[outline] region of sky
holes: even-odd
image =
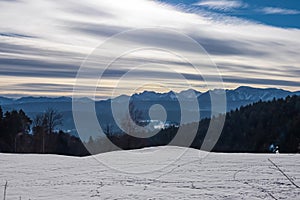
[[[77,73],[84,60],[98,47],[114,35],[134,29],[157,28],[175,31],[190,37],[201,45],[205,49],[213,63],[217,66],[223,80],[224,88],[231,89],[244,85],[261,88],[272,87],[295,91],[300,90],[300,29],[300,2],[296,0],[192,0],[185,1],[177,0],[163,0],[159,1],[141,0],[128,0],[124,1],[112,0],[88,0],[84,1],[68,0],[63,1],[53,0],[0,0],[0,95],[9,97],[32,96],[72,96]],[[204,92],[207,88],[203,80],[194,70],[187,70],[187,63],[169,54],[150,50],[131,53],[115,65],[114,69],[106,73],[97,89],[96,97],[100,99],[108,98],[112,95],[128,94],[145,89],[165,92],[171,89],[177,91],[187,89],[180,77],[174,76],[172,71],[183,73],[185,77],[190,77],[190,87]],[[121,40],[111,45],[107,52],[112,52],[119,48],[133,43],[142,47],[148,46],[157,41],[154,37],[145,37],[148,33],[135,35],[135,39]],[[175,49],[183,54],[186,49],[183,41],[165,42],[161,41],[161,47],[168,49]],[[131,70],[136,66],[143,66],[123,80],[121,75]],[[87,79],[82,82],[87,88],[95,82]],[[197,57],[199,52],[188,51],[189,55]],[[206,66],[201,73],[209,75],[210,71]],[[160,80],[168,87],[157,87]],[[117,84],[119,88],[118,92],[112,93]],[[144,64],[145,59],[152,62]],[[152,80],[157,84],[151,85]],[[147,84],[142,82],[147,79]],[[119,83],[122,78],[123,84]]]

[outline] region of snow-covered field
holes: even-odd
[[[174,147],[159,147],[130,151],[131,156],[127,156],[128,152],[120,151],[82,158],[50,155],[22,155],[0,154],[0,183],[1,181],[0,200],[2,197],[5,181],[8,181],[6,200],[26,199],[37,200],[49,199],[53,200],[62,199],[68,200],[87,199],[186,199],[300,199],[300,189],[291,183],[300,184],[300,155],[291,155],[275,154],[271,155],[261,154],[257,155],[251,154],[218,154],[210,153],[205,158],[206,154],[197,150]],[[174,163],[170,164],[174,155],[179,155],[184,150],[188,151]],[[274,166],[268,159],[278,165],[279,169]],[[291,178],[291,182],[284,174]]]

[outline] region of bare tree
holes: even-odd
[[[45,111],[44,116],[44,122],[46,126],[47,130],[49,134],[52,133],[56,126],[62,125],[63,119],[63,115],[56,110],[53,109],[53,108],[49,108]]]
[[[45,150],[45,138],[47,133],[49,134],[53,133],[53,131],[57,126],[62,125],[63,117],[63,115],[56,110],[55,110],[52,108],[48,108],[44,113],[36,115],[33,121],[34,126],[34,130],[42,134],[42,151],[44,154]]]
[[[43,122],[44,116],[43,114],[38,114],[34,117],[33,122],[33,126],[36,127],[42,127],[43,126]]]
[[[45,135],[47,131],[46,127],[46,123],[45,114],[43,113],[39,114],[38,114],[34,117],[33,122],[33,130],[35,135],[36,133],[37,137],[41,138],[42,142],[42,148],[41,150],[44,154],[45,150]]]

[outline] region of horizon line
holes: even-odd
[[[108,100],[122,96],[132,96],[137,94],[141,94],[145,92],[153,92],[157,94],[166,94],[172,92],[176,94],[186,91],[191,90],[193,90],[203,94],[204,93],[215,90],[222,90],[226,91],[231,90],[236,90],[243,87],[247,88],[256,89],[260,89],[264,90],[271,89],[281,90],[289,92],[294,93],[300,92],[300,87],[299,90],[289,90],[278,87],[256,87],[250,86],[243,85],[233,88],[220,88],[208,89],[204,91],[200,91],[192,87],[187,89],[181,90],[178,92],[171,90],[164,92],[160,92],[153,90],[144,90],[141,92],[133,93],[129,95],[130,94],[123,94],[113,97],[112,96],[105,98],[97,99],[96,95],[96,99],[93,99],[83,95],[78,98],[79,99],[87,98],[91,100],[98,101],[104,100]],[[53,95],[31,95],[11,94],[0,94],[0,97],[6,98],[14,100],[18,100],[24,98],[30,97],[35,98],[54,98],[52,99],[61,98],[69,98],[73,99],[75,97],[72,95],[63,95],[59,96]]]

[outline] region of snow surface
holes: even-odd
[[[176,147],[159,147],[130,151],[118,151],[82,158],[51,155],[22,155],[0,154],[0,186],[0,199],[2,199],[4,181],[8,180],[7,200],[25,199],[37,200],[50,199],[81,200],[90,199],[218,199],[300,199],[300,190],[292,184],[268,159],[277,164],[280,169],[298,185],[300,185],[300,155],[266,154],[239,154],[207,153],[192,149],[187,149]],[[172,158],[179,157],[174,163]],[[180,156],[184,151],[185,155]]]

